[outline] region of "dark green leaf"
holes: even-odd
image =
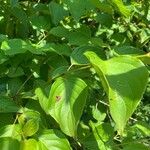
[[[20,108],[21,107],[17,106],[13,100],[13,99],[10,98],[5,96],[0,96],[0,113],[5,113],[14,112],[18,112]]]
[[[149,147],[144,145],[144,144],[136,142],[131,142],[133,143],[127,144],[125,142],[125,145],[123,149],[124,150],[134,150],[132,149],[141,150],[149,150]]]
[[[68,14],[68,12],[64,9],[62,5],[59,4],[54,2],[50,2],[49,7],[50,12],[53,23],[57,25],[60,21],[64,19],[64,16],[65,18]]]
[[[93,51],[97,53],[102,59],[106,59],[105,53],[100,49],[96,47],[90,46],[83,46],[75,48],[71,55],[71,63],[74,64],[86,64],[90,62],[88,60],[84,55],[85,52],[91,50],[89,51]]]

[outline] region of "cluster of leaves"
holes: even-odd
[[[85,0],[0,0],[0,104],[0,146],[1,150],[84,150],[148,150],[150,146],[149,144],[150,128],[150,105],[148,99],[150,99],[150,82],[149,78],[150,62],[150,0],[144,0]]]

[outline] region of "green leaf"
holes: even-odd
[[[13,99],[10,98],[5,96],[0,96],[0,113],[5,113],[14,112],[18,112],[20,108],[21,107],[17,106],[13,100]]]
[[[14,122],[13,114],[14,115],[13,113],[0,113],[0,119],[1,117],[0,122],[0,128],[5,126],[9,124],[13,124]]]
[[[18,120],[19,124],[23,126],[23,124],[24,126],[26,122],[30,120],[36,120],[34,121],[37,123],[35,123],[36,128],[38,128],[38,123],[40,120],[40,113],[37,111],[25,108],[24,110],[23,108],[23,112],[18,118]],[[28,126],[29,123],[29,125],[32,124],[32,121],[31,121],[25,126],[29,127]],[[36,103],[34,103],[34,108],[36,108],[36,104],[35,106]],[[30,126],[33,126],[34,124],[33,122],[33,125]],[[25,105],[28,106],[28,105],[29,104]],[[32,107],[31,104],[30,107]],[[39,111],[39,108],[38,109]]]
[[[39,135],[38,139],[39,137],[39,141],[40,149],[43,150],[56,150],[54,149],[59,150],[72,150],[72,148],[71,148],[69,143],[65,136],[59,131],[57,130],[45,130]]]
[[[137,129],[139,129],[142,133],[143,135],[148,136],[150,135],[150,126],[147,124],[143,122],[138,122],[132,127],[130,128],[135,128],[137,133]]]
[[[45,15],[49,15],[49,9],[47,3],[36,3],[36,5],[33,5],[33,10],[37,11],[35,12],[38,13]]]
[[[73,18],[77,21],[79,20],[81,16],[86,15],[86,13],[92,9],[93,8],[92,3],[88,0],[71,0],[73,1],[67,0],[63,0],[67,5],[71,14]]]
[[[12,28],[12,37],[14,33],[12,26],[15,25],[16,31],[15,30],[16,34],[15,32],[16,35],[26,38],[24,37],[28,37],[29,31],[29,22],[28,17],[25,10],[23,9],[21,9],[23,8],[19,6],[19,2],[17,7],[17,4],[14,8],[13,6],[10,11],[12,17],[13,15],[14,19],[14,20],[16,23],[14,24],[12,20],[12,22],[8,28]]]
[[[0,34],[0,43],[4,41],[5,40],[7,40],[7,36],[2,34]]]
[[[57,44],[51,43],[47,45],[50,47],[52,47],[53,51],[60,55],[70,56],[72,51],[70,47],[66,44]]]
[[[127,121],[131,116],[139,103],[145,90],[148,80],[148,72],[146,68],[141,61],[133,57],[129,56],[124,56],[116,57],[106,61],[101,60],[94,52],[86,52],[85,54],[95,69],[101,80],[105,90],[108,96],[110,105],[110,113],[116,124],[119,134],[122,134]]]
[[[74,64],[87,64],[90,62],[88,60],[84,55],[85,52],[91,50],[89,51],[93,51],[97,53],[102,59],[106,59],[105,52],[98,48],[93,46],[82,46],[75,48],[72,53],[71,56],[71,63]]]
[[[113,50],[116,55],[134,55],[132,56],[136,55],[134,56],[138,55],[143,54],[145,53],[141,50],[131,46],[117,46],[119,47],[115,47],[114,50]]]
[[[146,64],[150,65],[150,52],[144,55],[140,55],[136,56],[137,58],[141,60],[144,64]]]
[[[150,38],[150,29],[148,28],[143,28],[145,29],[141,29],[140,38],[142,39],[140,40],[142,44],[145,43],[149,42]]]
[[[49,7],[49,9],[53,23],[57,25],[60,21],[64,19],[64,16],[65,18],[68,14],[68,12],[64,9],[62,5],[59,4],[54,2],[50,2]]]
[[[98,13],[95,19],[96,19],[96,21],[100,23],[102,25],[106,26],[107,27],[111,27],[112,25],[113,19],[111,15],[106,13]],[[109,8],[109,10],[110,10],[110,9]]]
[[[70,31],[67,29],[63,27],[59,26],[51,29],[50,33],[56,36],[68,39],[69,43],[72,45],[83,45],[88,44],[91,38],[91,32],[89,27],[84,25],[82,26],[81,27]]]
[[[25,137],[34,135],[38,130],[39,128],[39,121],[34,119],[31,119],[27,121],[25,125],[24,124],[22,131],[23,129],[23,133]]]
[[[117,7],[121,14],[125,16],[125,17],[129,17],[130,15],[130,10],[123,4],[122,0],[111,0]]]
[[[20,54],[24,53],[28,50],[32,52],[33,50],[34,49],[35,49],[31,44],[20,39],[9,39],[11,40],[3,41],[1,47],[1,48],[5,54],[6,55],[10,56],[13,55]]]
[[[1,48],[5,54],[6,55],[11,55],[9,56],[21,53],[24,53],[28,50],[24,49],[24,46],[26,46],[26,44],[23,40],[19,39],[13,39],[11,40],[3,41],[1,47]]]
[[[50,56],[47,62],[48,65],[55,69],[59,67],[60,67],[60,63],[61,65],[62,66],[68,66],[69,65],[66,59],[63,55],[59,55],[55,53],[51,53],[51,58]]]
[[[11,40],[4,41],[2,42],[1,47],[2,51],[6,54],[4,55],[12,56],[18,54],[22,54],[28,51],[29,51],[34,54],[44,54],[45,50],[46,51],[48,50],[46,49],[42,49],[39,45],[32,44],[29,42],[27,42],[21,39],[9,39]],[[51,48],[48,49],[49,50],[51,50]]]
[[[22,68],[20,67],[10,67],[8,73],[7,72],[8,77],[12,78],[15,77],[23,76],[24,74],[24,72]]]
[[[23,83],[22,82],[19,78],[10,78],[12,79],[8,80],[7,85],[8,86],[7,89],[9,93],[11,96],[15,96],[19,90]],[[22,90],[19,91],[22,92]],[[22,89],[24,89],[23,87]]]
[[[111,5],[106,1],[96,0],[90,0],[93,5],[97,8],[104,12],[109,14],[113,14],[113,9]]]
[[[18,0],[10,0],[10,5],[13,7],[18,6]]]
[[[78,78],[74,77],[62,78],[60,77],[54,82],[51,88],[49,98],[47,98],[44,94],[41,89],[37,89],[36,93],[37,97],[38,95],[39,101],[42,107],[46,112],[46,113],[51,115],[59,124],[62,131],[66,134],[70,136],[75,137],[77,132],[77,127],[86,101],[87,91],[87,87],[86,83],[82,80]]]
[[[11,9],[12,16],[13,14],[22,24],[23,22],[23,26],[27,28],[27,27],[29,24],[28,16],[27,15],[24,10],[20,7],[15,7]]]
[[[139,150],[149,150],[148,146],[145,146],[144,144],[136,142],[132,142],[128,144],[124,143],[125,144],[123,148],[123,150],[134,150],[132,149]]]
[[[78,28],[75,30],[70,31],[69,35],[68,36],[69,43],[72,45],[80,45],[78,46],[83,45],[84,45],[88,44],[91,38],[91,32],[89,27],[87,26],[80,26],[82,27]]]
[[[63,37],[67,38],[69,34],[69,30],[65,28],[62,26],[58,26],[53,28],[50,30],[50,33],[54,35],[59,37]]]
[[[2,64],[8,60],[8,59],[1,50],[0,53],[0,64]]]
[[[25,140],[21,142],[21,146],[20,150],[40,150],[39,147],[39,143],[34,139],[28,139],[30,140]]]
[[[10,138],[0,138],[0,146],[1,150],[20,150],[20,144],[17,140]]]
[[[102,122],[103,122],[106,117],[106,113],[102,112],[96,107],[92,107],[92,114],[94,119],[96,119],[98,124]]]
[[[94,125],[92,122],[93,126],[92,129],[92,133],[82,141],[83,145],[88,149],[86,150],[111,150],[111,143],[113,136],[113,129],[110,124],[106,124],[106,123],[103,124],[98,126],[94,126]]]
[[[1,128],[0,129],[0,138],[8,137],[20,140],[21,138],[21,134],[22,130],[21,132],[21,126],[18,124],[11,124],[13,125],[8,125],[4,126]]]
[[[40,31],[44,30],[45,31],[49,30],[51,25],[50,26],[50,21],[48,17],[44,16],[40,16],[34,15],[36,16],[32,16],[30,19],[33,29],[36,29]]]
[[[42,109],[46,112],[47,112],[49,108],[48,104],[49,100],[48,99],[48,94],[50,93],[46,93],[48,92],[43,88],[39,87],[41,88],[38,87],[35,91],[35,95],[38,97],[40,105],[41,105]]]
[[[51,78],[53,79],[58,77],[63,74],[67,73],[66,72],[69,67],[70,66],[62,66],[54,70],[51,74]]]

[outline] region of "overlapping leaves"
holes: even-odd
[[[149,86],[149,82],[147,85],[148,71],[150,62],[149,49],[150,30],[149,25],[150,18],[149,1],[109,0],[42,0],[38,1],[12,0],[6,0],[0,2],[0,104],[0,149],[5,150],[50,150],[48,149],[67,150],[75,149],[104,150],[127,150],[132,149],[147,150],[149,145],[148,137],[149,135],[149,128],[147,123],[149,123],[149,106],[148,102],[150,93]],[[116,127],[121,137],[116,135]],[[148,84],[145,94],[143,93]],[[139,106],[136,112],[133,111]],[[141,102],[143,94],[145,96]],[[133,113],[132,119],[129,119]],[[114,128],[114,121],[116,125]]]

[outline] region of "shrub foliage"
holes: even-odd
[[[3,150],[148,150],[150,146],[149,144],[150,128],[150,105],[148,100],[150,99],[150,84],[149,80],[150,60],[150,0],[144,0],[74,0],[0,0],[0,104],[0,149]]]

